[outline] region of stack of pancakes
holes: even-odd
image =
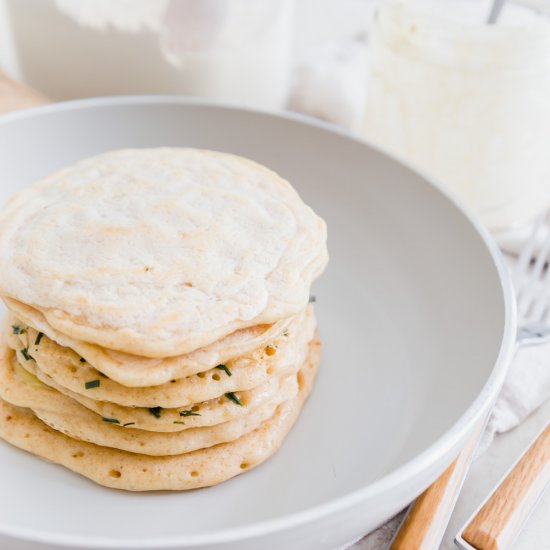
[[[311,284],[327,264],[325,224],[299,197],[289,183],[262,166],[237,156],[200,150],[166,148],[114,151],[78,163],[53,174],[15,196],[0,213],[0,293],[9,310],[0,341],[0,436],[14,445],[73,470],[101,484],[128,490],[188,489],[214,485],[260,464],[275,452],[294,423],[312,386],[321,354],[312,304],[308,304]]]

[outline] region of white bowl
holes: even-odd
[[[80,158],[113,148],[176,145],[211,148],[241,154],[265,164],[289,179],[305,199],[328,221],[331,264],[314,289],[324,351],[322,367],[313,395],[281,450],[263,466],[214,488],[178,493],[135,494],[102,488],[58,466],[51,465],[6,444],[0,444],[0,534],[18,539],[93,548],[130,548],[319,549],[331,549],[369,531],[400,510],[432,482],[452,460],[476,424],[485,417],[500,388],[513,347],[515,324],[512,289],[496,249],[486,234],[454,201],[416,172],[374,148],[326,125],[295,116],[261,113],[168,97],[103,98],[49,106],[2,117],[0,124],[0,200],[47,173]]]

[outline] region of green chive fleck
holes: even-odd
[[[86,361],[87,360],[82,357],[80,359],[81,364],[82,363],[85,363]]]
[[[175,424],[185,425],[185,422],[181,421],[173,421],[174,425]]]
[[[242,403],[237,395],[233,392],[230,392],[225,394],[226,397],[237,405],[242,406]]]
[[[107,418],[103,417],[102,420],[105,422],[109,423],[120,424],[119,420],[115,418]]]
[[[34,358],[30,355],[28,351],[28,347],[26,347],[21,350],[22,355],[24,356],[25,360],[34,360]]]
[[[156,406],[158,407],[148,408],[149,412],[157,418],[160,418],[161,414],[161,408],[160,406]]]
[[[284,337],[288,337],[289,333],[288,329],[286,329],[283,334]]]
[[[201,416],[200,414],[195,412],[191,409],[187,410],[185,410],[179,411],[179,415],[183,417],[194,416]]]
[[[24,334],[26,331],[26,329],[21,327],[17,325],[12,325],[12,330],[14,335]]]
[[[96,388],[100,386],[100,380],[99,379],[95,380],[89,381],[85,383],[85,389],[89,389]]]
[[[228,376],[232,376],[232,372],[231,371],[225,364],[219,364],[221,365],[217,365],[215,368],[225,371],[225,372]]]
[[[127,427],[128,426],[133,425],[136,423],[134,422],[130,422],[123,424],[123,427]]]
[[[40,344],[41,340],[44,335],[42,332],[39,332],[35,340],[35,345],[38,346]]]
[[[316,301],[316,297],[314,296],[310,296],[309,299],[309,303],[315,303]]]

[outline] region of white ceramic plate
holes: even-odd
[[[168,98],[149,97],[93,100],[56,105],[4,117],[0,125],[0,201],[44,174],[78,159],[113,148],[173,145],[203,147],[241,154],[266,164],[290,180],[302,195],[328,222],[331,265],[314,289],[324,352],[322,367],[314,393],[282,448],[271,460],[251,472],[216,487],[185,493],[132,494],[102,488],[60,467],[46,463],[6,444],[0,444],[0,534],[47,543],[100,548],[174,548],[281,549],[334,548],[377,526],[412,500],[448,465],[476,422],[486,414],[501,384],[514,339],[514,318],[510,285],[490,241],[456,204],[417,173],[369,146],[325,125],[290,116],[279,116]]]

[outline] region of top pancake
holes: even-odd
[[[325,223],[301,200],[290,184],[265,167],[237,156],[193,149],[162,148],[113,151],[78,163],[53,174],[13,197],[0,214],[0,294],[28,304],[41,312],[52,327],[69,336],[115,350],[150,357],[164,357],[184,354],[205,346],[237,330],[260,324],[271,323],[298,313],[307,304],[310,286],[327,264]]]

